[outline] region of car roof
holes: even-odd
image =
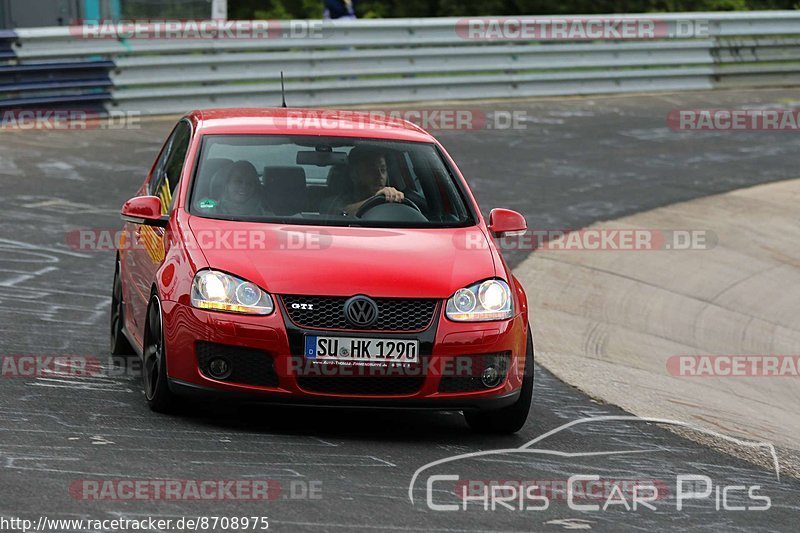
[[[196,110],[187,115],[196,125],[199,134],[270,134],[315,135],[387,139],[430,143],[436,140],[424,130],[410,122],[399,118],[400,111],[367,111],[300,108],[220,108]]]

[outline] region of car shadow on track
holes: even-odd
[[[383,440],[401,443],[426,441],[439,444],[451,442],[463,445],[474,445],[491,442],[495,445],[502,443],[512,446],[518,446],[527,440],[521,435],[487,435],[474,432],[468,428],[460,412],[439,412],[416,410],[278,406],[251,404],[230,404],[224,405],[199,403],[184,407],[176,414],[188,422],[217,430],[238,431],[253,433],[297,435],[359,440]]]

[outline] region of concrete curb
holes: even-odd
[[[591,226],[595,228],[691,229],[709,230],[719,238],[711,250],[611,251],[536,251],[515,270],[528,291],[539,362],[560,378],[595,397],[617,405],[636,415],[674,418],[702,425],[732,435],[769,440],[782,447],[800,450],[800,417],[796,416],[800,394],[799,377],[682,377],[669,374],[666,361],[674,355],[800,355],[800,248],[800,226],[797,222],[797,207],[800,202],[800,179],[754,187],[662,208]]]

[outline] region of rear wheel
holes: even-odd
[[[525,363],[522,386],[519,398],[514,404],[500,409],[476,411],[465,411],[464,415],[467,423],[474,431],[486,433],[515,433],[523,427],[528,417],[532,401],[534,381],[534,353],[532,336],[529,330],[528,334]]]
[[[114,277],[112,295],[112,301],[110,317],[110,350],[112,356],[132,355],[134,352],[122,330],[124,323],[124,306],[122,294],[122,286],[120,276],[120,264],[117,260]]]
[[[166,355],[164,345],[163,325],[160,302],[155,294],[151,299],[147,314],[147,322],[144,340],[142,374],[145,396],[147,402],[151,410],[164,413],[172,411],[176,406],[177,400],[168,387],[166,367]]]

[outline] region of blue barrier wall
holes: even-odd
[[[105,113],[104,103],[110,100],[112,96],[110,90],[113,84],[109,74],[116,64],[112,61],[103,59],[93,60],[78,60],[23,63],[18,60],[14,47],[17,37],[14,31],[0,31],[0,109],[19,109],[36,107],[88,109]]]
[[[109,72],[116,67],[113,61],[102,59],[89,59],[81,60],[21,62],[15,51],[15,45],[19,37],[15,31],[7,30],[0,30],[0,109],[53,108],[79,109],[106,115],[105,104],[112,99],[111,89],[113,85]]]
[[[16,55],[13,48],[13,45],[17,38],[17,34],[11,30],[0,30],[0,60],[5,60],[14,59]]]

